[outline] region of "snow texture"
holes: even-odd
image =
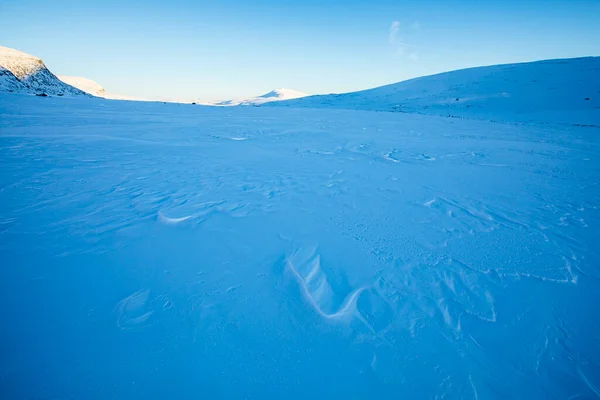
[[[65,83],[69,85],[79,89],[82,91],[97,97],[107,97],[107,94],[105,90],[101,85],[94,81],[90,79],[82,77],[72,76],[65,76],[59,75],[58,78]]]
[[[40,94],[66,96],[86,96],[87,94],[80,90],[63,82],[47,69],[41,59],[19,51],[5,47],[0,46],[0,66],[4,70],[10,71],[15,78],[25,87],[29,93],[36,94]],[[3,83],[0,87],[0,91],[11,91],[6,87]],[[5,72],[1,72],[2,80],[4,81]],[[14,84],[10,75],[7,79]],[[17,90],[22,92],[22,89]]]
[[[267,104],[276,107],[285,106],[289,107],[332,108],[419,113],[434,115],[475,118],[488,120],[550,122],[592,124],[600,120],[600,56],[585,58],[563,59],[472,68],[423,77],[360,92],[305,97],[300,99]]]
[[[234,100],[229,100],[207,103],[204,105],[225,106],[255,106],[271,102],[288,100],[300,98],[310,95],[290,89],[279,88],[260,96],[249,98]]]
[[[111,399],[156,398],[299,399],[496,398],[593,399],[600,393],[600,251],[596,241],[600,235],[600,123],[583,102],[563,105],[586,116],[592,124],[506,123],[405,113],[328,109],[204,106],[118,101],[90,97],[62,98],[0,93],[0,253],[3,259],[0,268],[0,399]],[[499,116],[505,117],[518,108],[498,101]],[[595,76],[572,75],[573,88],[583,76],[593,88]],[[541,63],[538,75],[541,81],[549,64]],[[369,92],[358,104],[371,104]],[[498,72],[497,81],[511,76]]]

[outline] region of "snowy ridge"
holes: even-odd
[[[413,79],[372,89],[351,93],[314,96],[268,104],[268,106],[327,108],[404,112],[448,116],[515,121],[566,122],[586,124],[600,123],[600,57],[586,57],[472,68]]]
[[[69,85],[79,89],[87,93],[97,97],[107,97],[107,94],[105,90],[101,85],[94,81],[90,79],[82,77],[74,76],[66,76],[58,75],[57,77],[63,82]]]
[[[86,93],[63,82],[47,69],[42,60],[26,53],[5,47],[0,46],[0,66],[11,72],[14,77],[31,93],[36,94],[59,95],[75,96],[86,95]],[[3,91],[5,86],[0,86]],[[13,79],[9,77],[8,80]]]
[[[255,97],[233,100],[218,101],[216,102],[208,103],[208,105],[221,106],[244,106],[259,105],[271,102],[295,99],[309,96],[308,94],[290,89],[280,88],[281,89],[276,89],[265,94]]]

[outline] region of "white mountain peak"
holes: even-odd
[[[1,46],[0,47],[0,65],[12,72],[12,73],[17,79],[21,80],[31,75],[37,71],[45,67],[41,59],[23,52],[13,49]]]
[[[278,88],[259,96],[239,99],[220,101],[210,103],[210,105],[222,106],[257,105],[263,104],[269,102],[287,100],[295,99],[310,96],[308,94],[290,89],[282,88]]]
[[[270,99],[275,98],[283,100],[288,99],[299,98],[308,96],[308,94],[290,89],[283,88],[279,88],[272,91],[257,97],[262,98],[266,98]]]

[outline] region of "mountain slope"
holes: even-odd
[[[39,94],[44,93],[50,95],[63,95],[72,96],[87,95],[86,93],[59,80],[55,75],[51,73],[40,59],[25,53],[5,47],[0,46],[0,66],[11,72],[14,77],[32,93]]]
[[[235,100],[229,100],[210,103],[210,105],[221,106],[237,106],[242,105],[246,106],[255,105],[259,105],[271,102],[289,100],[309,96],[308,94],[289,89],[279,88],[260,96]]]
[[[27,93],[29,89],[24,85],[15,77],[13,73],[4,67],[0,66],[0,91],[8,92]]]
[[[78,89],[82,90],[82,91],[97,97],[107,97],[107,94],[105,90],[101,85],[94,81],[90,79],[82,77],[72,76],[66,76],[58,75],[57,77],[63,82]]]
[[[600,123],[600,57],[583,58],[543,61],[472,68],[423,77],[381,87],[352,93],[315,96],[269,104],[266,106],[277,106],[392,111],[445,115],[483,119],[525,120],[563,122]]]

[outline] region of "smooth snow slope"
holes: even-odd
[[[82,77],[74,76],[67,76],[59,75],[58,78],[69,85],[79,89],[87,93],[97,97],[107,97],[107,94],[105,90],[101,85],[94,81],[90,79]]]
[[[47,69],[42,60],[28,54],[6,47],[0,46],[0,66],[9,71],[26,87],[30,93],[38,94],[76,96],[87,95],[86,93],[61,81]]]
[[[271,102],[301,98],[309,95],[308,94],[289,89],[281,88],[269,92],[263,95],[255,97],[242,99],[221,101],[209,103],[206,105],[225,106],[248,106],[259,105]]]
[[[42,98],[0,93],[0,305],[0,399],[344,399],[453,398],[594,399],[600,387],[600,251],[596,241],[600,234],[600,129],[587,127],[504,124],[410,114],[321,109],[230,108],[116,101],[94,98]]]
[[[423,77],[360,92],[316,96],[266,105],[276,107],[286,106],[291,107],[334,108],[404,112],[510,121],[525,121],[594,124],[600,125],[600,57],[553,60],[472,68]]]

